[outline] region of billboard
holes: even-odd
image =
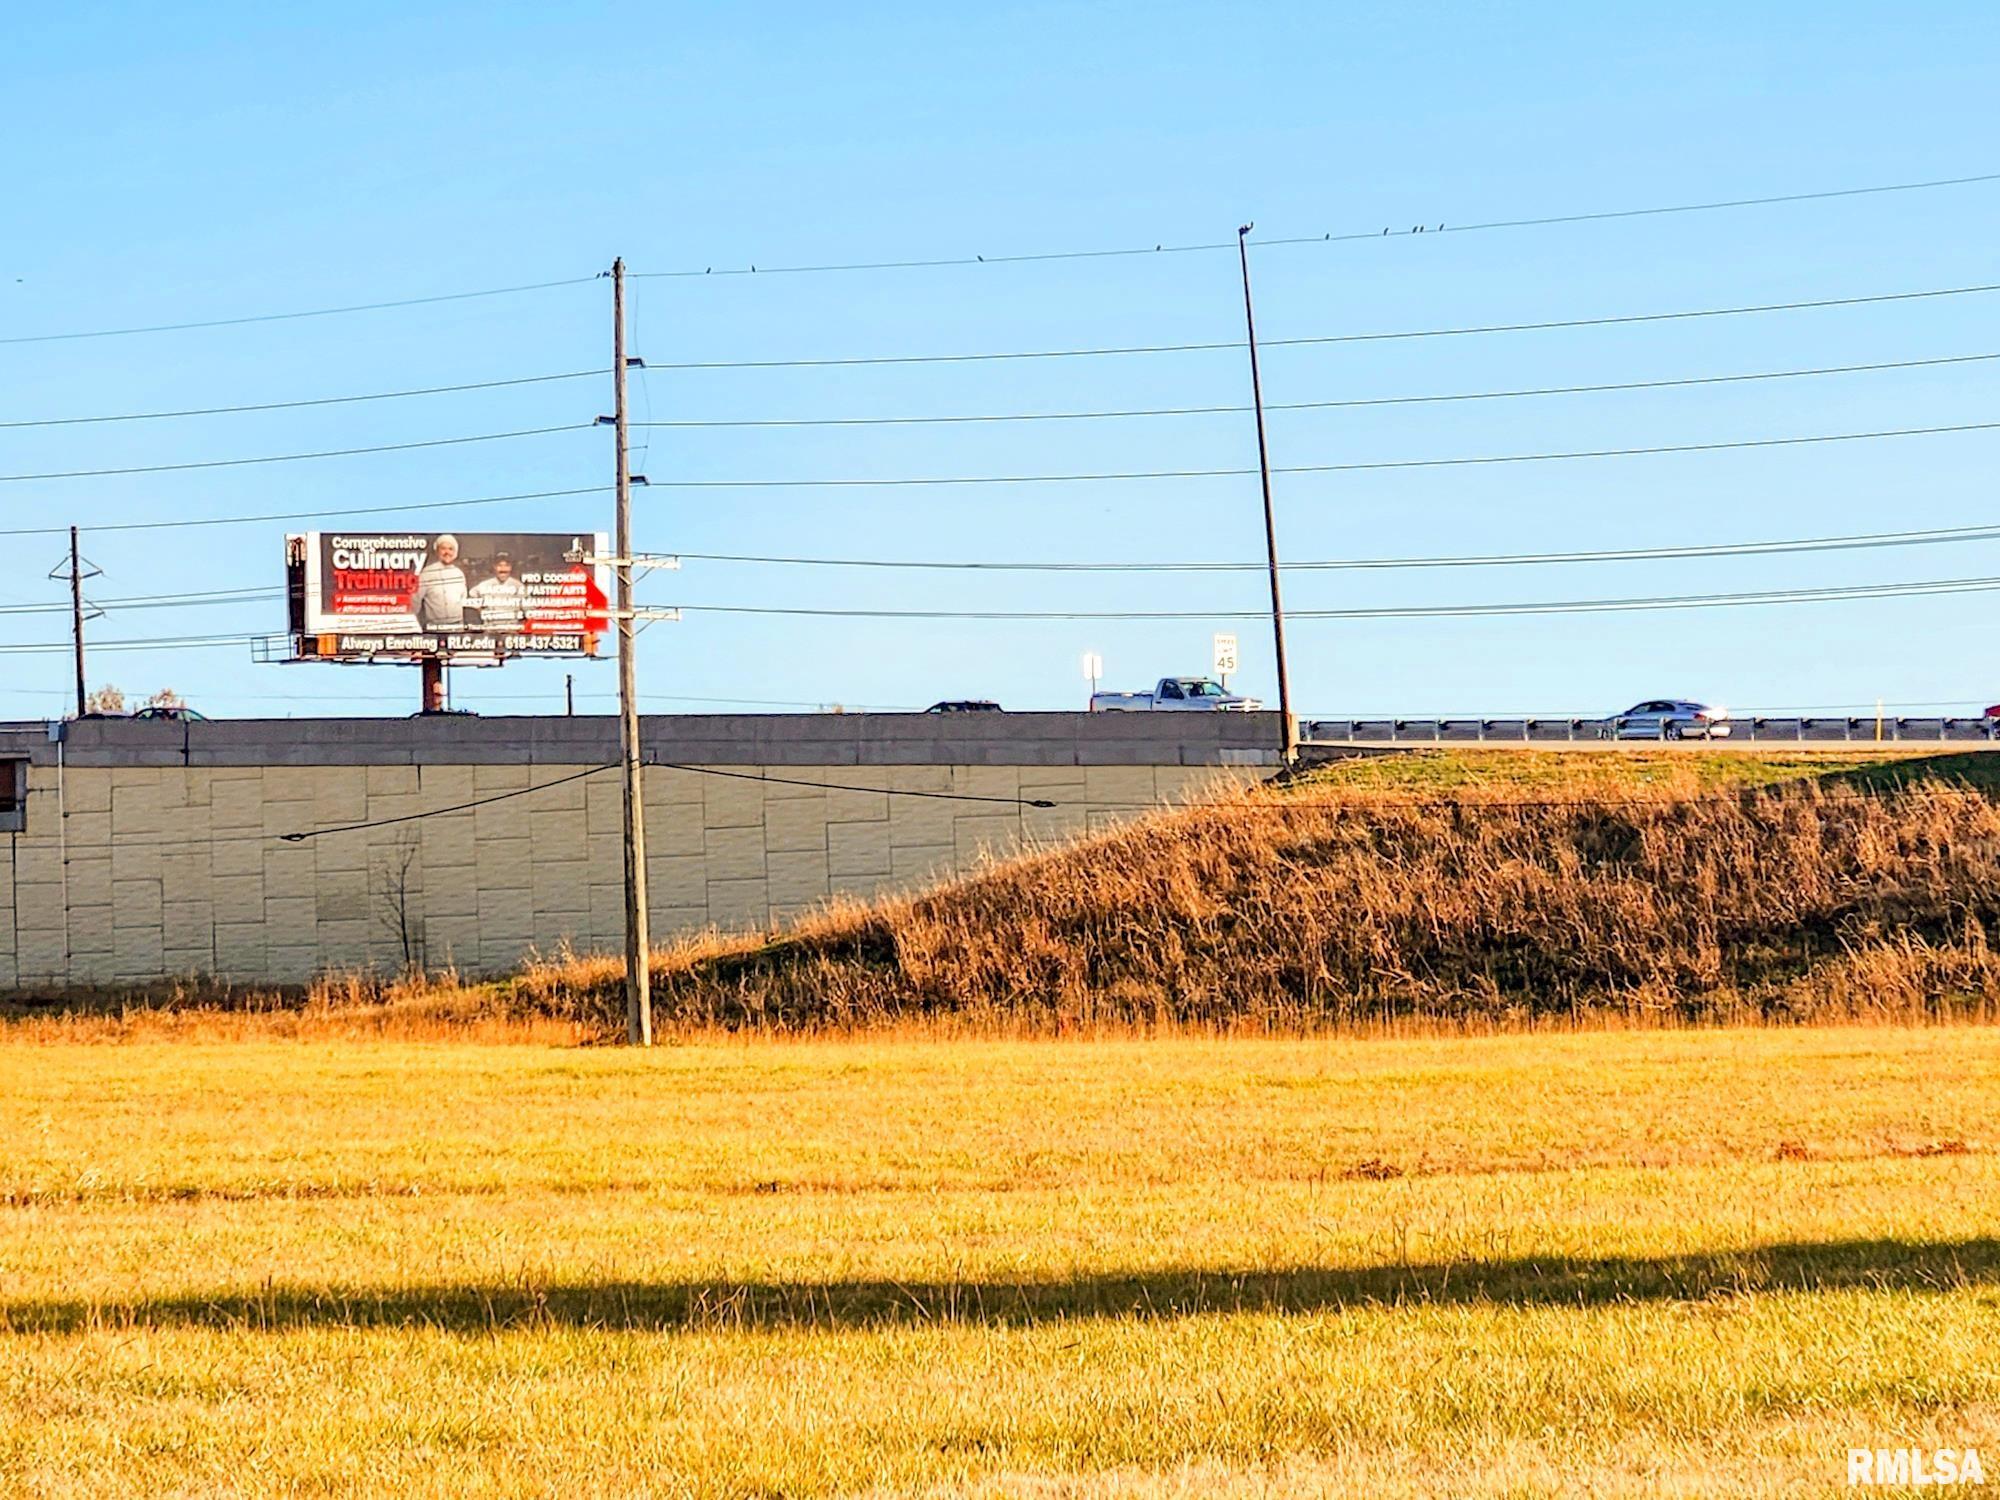
[[[427,532],[406,531],[311,532],[287,537],[291,628],[302,656],[336,659],[431,656],[494,659],[517,655],[596,655],[599,634],[608,627],[609,566],[571,559],[606,556],[610,549],[605,533]]]

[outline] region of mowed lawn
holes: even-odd
[[[0,1492],[10,1495],[1685,1494],[1843,1493],[1849,1446],[1976,1447],[2000,1465],[2000,1030],[1964,1027],[1576,1034],[1423,1040],[724,1041],[633,1052],[491,1044],[0,1043]]]

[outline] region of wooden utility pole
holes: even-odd
[[[76,713],[79,718],[86,712],[87,698],[84,649],[83,606],[81,588],[82,578],[78,527],[72,525],[70,529],[70,571],[76,706]]]
[[[1281,720],[1281,764],[1288,769],[1295,763],[1297,754],[1296,723],[1292,714],[1284,631],[1284,620],[1264,413],[1262,401],[1247,252],[1247,235],[1255,225],[1247,224],[1239,227],[1239,256],[1241,266],[1264,517],[1267,545],[1272,623]]]
[[[625,945],[628,1042],[639,1047],[652,1045],[648,918],[638,703],[634,649],[635,627],[634,612],[624,304],[624,268],[621,256],[613,264],[614,366],[616,473],[615,557],[623,803],[623,843],[625,914]]]

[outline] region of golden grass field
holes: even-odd
[[[258,1039],[91,1044],[19,1027],[0,1041],[0,1494],[37,1496],[378,1495],[1737,1495],[1842,1493],[1848,1446],[1976,1446],[2000,1469],[2000,1029],[1946,1026],[1564,1032],[1404,1039],[792,1040],[714,1036],[656,1050]]]

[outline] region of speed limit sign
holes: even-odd
[[[1238,670],[1238,640],[1236,635],[1218,633],[1213,636],[1213,669],[1218,678],[1224,678]]]

